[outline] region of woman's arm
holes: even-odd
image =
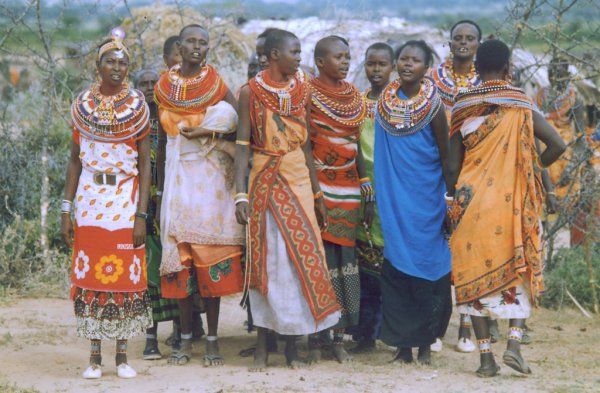
[[[455,192],[456,183],[460,174],[464,157],[464,147],[461,133],[457,132],[450,140],[449,144],[448,157],[448,175],[447,179],[448,189],[448,195],[453,196]]]
[[[237,100],[235,98],[231,91],[228,89],[225,97],[224,100],[230,104],[235,109],[239,116],[240,113]],[[232,132],[230,133],[224,134],[220,134],[220,137],[225,140],[230,141],[235,141],[236,139],[236,132]]]
[[[543,169],[541,172],[541,176],[542,184],[546,193],[546,209],[549,214],[553,214],[557,212],[559,205],[551,178],[547,170]],[[536,137],[535,141],[536,145],[536,149],[538,153],[542,150],[538,139]]]
[[[310,121],[311,117],[312,103],[309,99],[306,108],[306,116],[307,138],[306,142],[302,147],[309,173],[313,194],[316,195],[321,192],[320,185],[317,178],[312,149],[311,138],[310,139],[311,134]],[[328,224],[326,207],[325,206],[323,197],[322,195],[315,200],[315,211],[319,225],[320,225],[321,229],[325,229]]]
[[[229,141],[236,141],[236,132],[232,132],[226,133],[218,132],[211,130],[199,126],[197,127],[181,127],[180,134],[187,139],[194,139],[204,137],[210,137],[223,139]],[[239,115],[238,103],[233,95],[229,89],[228,89],[226,94],[223,100],[230,104],[235,110]]]
[[[237,134],[237,139],[241,144],[236,143],[235,162],[235,184],[237,193],[247,193],[246,180],[248,172],[248,166],[250,155],[250,148],[249,144],[251,131],[250,110],[250,90],[248,86],[244,86],[240,91],[239,104],[239,118]],[[242,201],[236,204],[236,218],[239,224],[245,225],[248,221],[248,202]]]
[[[72,141],[71,146],[71,151],[67,169],[64,199],[68,201],[73,201],[78,185],[78,183],[82,168],[81,161],[79,157],[80,151],[80,146]],[[65,243],[70,247],[72,246],[73,232],[73,226],[70,214],[65,213],[61,213],[61,235]]]
[[[159,121],[158,130],[158,143],[156,155],[156,160],[157,182],[156,186],[159,193],[156,199],[156,210],[154,218],[158,228],[160,228],[160,220],[161,210],[162,194],[164,191],[165,169],[167,137]]]
[[[137,163],[139,180],[139,192],[137,210],[136,212],[147,213],[148,209],[148,203],[151,180],[150,146],[150,138],[148,134],[141,139],[137,141],[138,159]],[[136,216],[134,221],[133,242],[134,247],[139,247],[145,243],[146,235],[146,221],[144,218]]]
[[[362,183],[361,186],[361,194],[363,197],[363,213],[362,222],[369,227],[371,226],[373,218],[374,208],[373,204],[374,200],[368,195],[372,196],[374,192],[374,189],[372,185],[372,180],[374,179],[369,179],[368,186],[367,184],[364,188]],[[367,175],[360,140],[357,143],[358,151],[356,161],[358,175],[360,179],[364,179]]]
[[[444,108],[442,106],[432,121],[431,124],[438,146],[440,154],[440,158],[442,165],[442,170],[447,189],[449,190],[451,186],[448,165],[448,151],[449,147],[448,132],[448,124]]]
[[[532,111],[533,115],[534,136],[539,139],[547,146],[540,156],[541,163],[545,168],[555,162],[565,150],[566,146],[564,142],[556,131],[546,120],[541,114],[535,111]]]

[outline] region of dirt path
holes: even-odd
[[[228,364],[224,367],[212,369],[203,368],[200,361],[204,346],[203,341],[196,344],[194,358],[188,366],[169,366],[165,360],[141,361],[144,340],[141,336],[130,341],[129,361],[139,374],[135,380],[121,380],[115,375],[113,343],[103,342],[104,376],[101,380],[87,381],[80,377],[88,357],[88,342],[75,336],[75,322],[70,301],[61,299],[23,299],[0,307],[0,391],[19,392],[19,388],[34,388],[42,392],[123,392],[146,393],[171,392],[344,392],[529,392],[600,392],[600,319],[588,320],[573,310],[553,311],[540,309],[528,323],[533,329],[534,343],[524,348],[524,353],[535,374],[524,378],[503,365],[500,377],[483,380],[473,375],[478,363],[478,354],[460,354],[451,349],[457,330],[456,314],[444,342],[445,348],[441,353],[435,354],[431,367],[389,365],[393,351],[381,343],[376,354],[357,356],[352,364],[345,367],[329,359],[306,370],[288,370],[281,350],[270,358],[270,369],[263,373],[248,373],[247,368],[252,360],[237,356],[238,350],[253,344],[254,336],[243,331],[244,312],[237,306],[238,298],[224,299],[220,326],[221,348]],[[167,322],[158,325],[162,355],[170,353],[163,343],[171,328]],[[504,341],[493,346],[497,359],[501,357]],[[501,322],[501,332],[506,331],[506,322]],[[300,349],[305,350],[305,339]]]

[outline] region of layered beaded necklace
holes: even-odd
[[[556,119],[568,119],[570,112],[576,103],[576,92],[574,87],[570,84],[568,84],[566,90],[561,94],[557,94],[554,89],[550,88],[551,87],[542,88],[537,95],[537,99],[536,100],[538,105],[543,112],[547,113],[549,118]]]
[[[474,64],[471,64],[471,67],[469,71],[466,75],[457,75],[454,70],[452,59],[448,58],[444,63],[440,64],[438,68],[432,71],[431,75],[438,88],[444,104],[448,107],[452,107],[454,103],[456,94],[463,91],[479,85],[481,81],[475,69]]]
[[[181,65],[177,64],[164,74],[161,77],[155,88],[155,101],[162,108],[172,112],[183,113],[200,113],[205,112],[206,108],[215,104],[223,99],[227,91],[227,87],[219,74],[211,65],[207,65],[202,68],[199,74],[193,77],[187,78],[181,76],[180,71]]]
[[[369,95],[371,91],[371,87],[363,93],[363,98],[365,101],[368,119],[369,118],[374,120],[377,103],[377,100],[376,100],[369,98]]]
[[[343,126],[350,127],[358,127],[362,125],[367,115],[367,108],[364,98],[354,85],[342,80],[342,87],[336,88],[325,85],[317,78],[313,78],[308,82],[312,95],[312,103],[316,109],[335,122]]]
[[[124,83],[120,92],[114,95],[106,96],[100,92],[100,83],[95,82],[91,87],[78,95],[71,106],[71,114],[74,126],[79,132],[89,138],[100,141],[120,141],[128,139],[146,129],[149,119],[149,110],[142,93],[137,90],[129,88],[128,84]]]
[[[457,94],[455,104],[452,111],[452,128],[450,132],[450,137],[461,130],[462,125],[466,119],[470,117],[479,116],[491,105],[506,107],[515,107],[533,110],[537,110],[534,104],[527,96],[522,89],[512,86],[507,81],[501,80],[491,80],[482,83],[478,86],[463,92]]]
[[[297,72],[295,76],[290,78],[289,82],[280,83],[272,80],[268,72],[260,71],[250,83],[251,89],[262,98],[262,102],[271,110],[283,116],[297,115],[306,106],[308,97],[308,90],[303,82],[304,77],[301,71]]]
[[[388,133],[398,136],[410,135],[419,131],[429,124],[437,113],[441,105],[441,99],[436,87],[431,79],[424,77],[421,81],[420,89],[417,95],[411,98],[403,99],[399,98],[399,93],[401,86],[401,82],[400,78],[393,81],[388,84],[382,93],[378,102],[377,107],[376,118]]]

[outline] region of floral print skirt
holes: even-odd
[[[89,339],[127,339],[145,331],[148,327],[152,327],[152,312],[151,301],[146,291],[136,292],[106,292],[87,290],[72,286],[71,297],[74,303],[74,309],[77,321],[77,336]]]
[[[472,302],[464,304],[458,306],[459,313],[480,317],[490,317],[496,319],[525,319],[530,317],[531,310],[531,306],[529,289],[523,284],[518,285],[496,293],[487,297],[478,299]]]

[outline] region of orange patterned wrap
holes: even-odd
[[[327,209],[329,225],[322,235],[324,240],[345,246],[354,246],[356,238],[356,228],[358,223],[361,200],[360,185],[356,162],[361,127],[368,115],[366,102],[360,92],[350,83],[342,81],[342,87],[334,88],[322,84],[316,77],[308,81],[312,95],[311,134],[314,161],[320,186],[324,193],[324,199]]]

